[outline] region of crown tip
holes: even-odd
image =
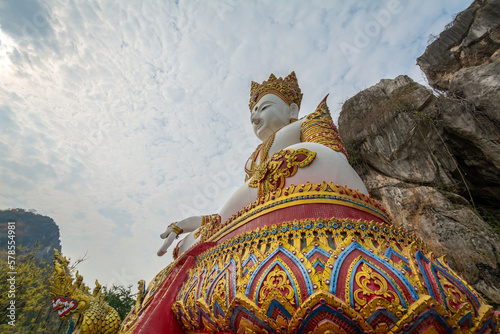
[[[272,73],[271,74],[269,77],[268,81],[273,81],[277,80],[276,76]]]

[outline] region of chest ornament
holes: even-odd
[[[269,193],[278,189],[283,189],[285,185],[285,178],[293,176],[297,173],[298,168],[305,167],[312,163],[316,156],[316,153],[305,149],[300,149],[296,150],[290,149],[279,151],[272,155],[270,159],[266,160],[257,167],[249,184],[249,187],[258,188],[258,198],[262,197]]]

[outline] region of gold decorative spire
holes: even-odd
[[[249,105],[251,111],[255,105],[264,95],[272,93],[276,95],[289,105],[295,103],[300,107],[302,96],[295,73],[293,71],[285,78],[278,78],[273,74],[270,75],[269,79],[261,84],[252,81],[250,93],[250,101]]]
[[[306,120],[303,121],[301,125],[301,142],[314,142],[319,143],[345,155],[348,159],[348,155],[343,142],[333,121],[328,107],[326,103],[327,95],[320,103],[316,109],[315,112],[307,116]]]

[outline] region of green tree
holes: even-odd
[[[68,325],[68,322],[61,322],[56,314],[52,312],[50,292],[50,281],[53,271],[53,267],[42,262],[36,259],[36,250],[30,252],[25,249],[18,248],[15,255],[9,258],[5,251],[0,254],[0,333],[64,333]],[[12,300],[15,301],[15,317],[13,317],[14,311],[9,309]],[[15,263],[11,262],[14,258]]]
[[[118,312],[121,320],[123,321],[134,305],[135,303],[135,294],[131,293],[132,285],[130,285],[126,288],[123,286],[113,284],[111,288],[103,287],[103,290],[105,294],[105,301]]]

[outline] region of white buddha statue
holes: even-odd
[[[276,78],[273,74],[261,84],[252,81],[250,107],[250,117],[255,135],[263,141],[247,161],[245,168],[247,174],[246,181],[229,199],[218,214],[206,216],[193,216],[172,224],[160,236],[165,240],[157,255],[162,256],[180,233],[190,233],[187,237],[180,242],[174,256],[181,254],[198,242],[203,233],[195,233],[203,226],[210,229],[210,224],[225,222],[240,210],[272,188],[311,183],[331,182],[336,185],[343,185],[367,195],[368,191],[359,176],[349,164],[343,144],[334,125],[326,105],[326,96],[315,112],[297,121],[302,96],[294,71],[288,77]],[[294,171],[280,178],[273,177],[264,183],[264,174],[278,164],[283,152],[310,152],[309,159],[296,167]]]
[[[394,228],[384,208],[370,197],[362,181],[349,164],[345,150],[324,99],[313,113],[297,121],[302,96],[294,72],[283,79],[272,76],[261,84],[252,83],[250,104],[251,120],[255,134],[263,141],[252,154],[245,165],[246,181],[231,197],[218,214],[190,217],[170,225],[162,236],[166,240],[158,253],[161,257],[180,232],[190,233],[174,249],[175,260],[157,274],[122,325],[121,332],[130,334],[149,333],[392,333],[493,333],[498,327],[498,314],[447,265],[443,258],[436,259],[422,240],[402,229]]]

